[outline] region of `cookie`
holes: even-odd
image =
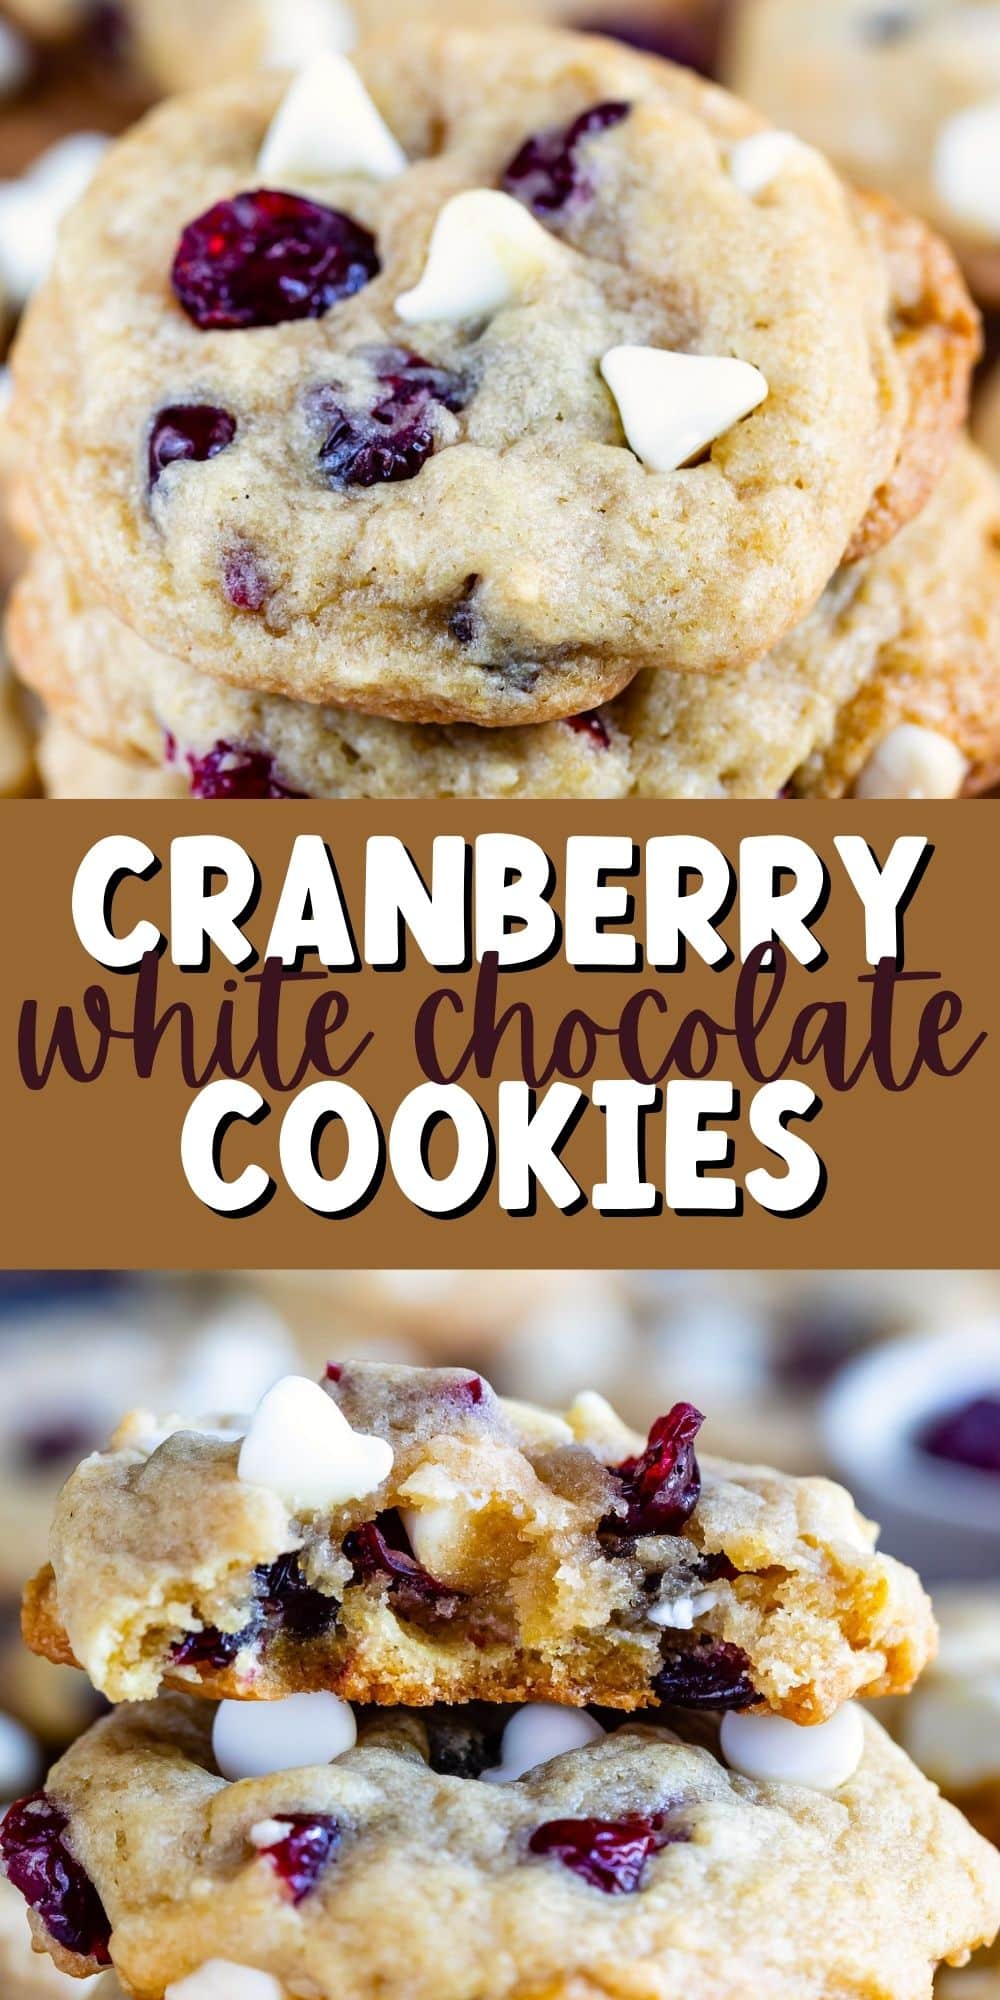
[[[75,2000],[112,2000],[111,1992],[98,1993],[93,1984],[82,1987],[66,1973],[59,1971],[47,1953],[34,1952],[24,1903],[17,1891],[4,1879],[0,1879],[0,1988],[5,2000]]]
[[[415,8],[411,0],[216,0],[208,13],[193,0],[177,0],[167,9],[160,0],[128,0],[125,9],[135,60],[152,81],[166,92],[189,90],[229,80],[261,67],[295,68],[328,49],[345,52],[372,34],[398,31],[419,15],[468,27],[481,25],[482,15],[474,0],[424,0]],[[711,0],[506,0],[490,9],[490,23],[551,20],[617,36],[640,48],[707,71],[714,59],[720,7]]]
[[[1000,1590],[985,1588],[980,1591],[954,1589],[937,1593],[936,1608],[940,1619],[941,1653],[922,1686],[897,1710],[896,1734],[917,1763],[994,1843],[1000,1847]]]
[[[42,729],[38,746],[38,763],[46,796],[55,799],[86,799],[173,798],[189,796],[187,786],[179,775],[135,757],[120,755],[93,744],[56,719],[50,718]]]
[[[612,703],[591,715],[512,731],[411,725],[230,688],[143,644],[119,621],[81,598],[59,558],[41,553],[12,601],[9,638],[20,672],[75,734],[75,744],[57,736],[42,753],[49,786],[87,796],[107,783],[129,793],[161,771],[161,795],[216,797],[773,797],[779,795],[947,796],[983,787],[1000,756],[1000,493],[994,471],[969,447],[960,449],[924,512],[871,560],[840,570],[811,614],[764,659],[750,668],[706,675],[642,674]],[[94,772],[80,737],[133,760],[130,777]]]
[[[125,1987],[143,2000],[192,2000],[211,1991],[257,1999],[258,1984],[241,1984],[240,1967],[269,1975],[260,2000],[306,1991],[322,2000],[553,2000],[660,2000],[680,1990],[695,2000],[741,2000],[748,1991],[788,2000],[877,1992],[885,2000],[929,2000],[933,1968],[942,1959],[960,1959],[1000,1923],[1000,1861],[873,1722],[850,1707],[822,1731],[796,1731],[765,1747],[751,1725],[709,1718],[652,1728],[544,1710],[347,1714],[336,1745],[317,1714],[288,1719],[284,1740],[236,1751],[202,1703],[167,1697],[104,1720],[52,1770],[45,1794],[12,1809],[0,1835],[7,1872],[28,1889],[35,1935],[65,1968],[81,1972],[112,1959]],[[58,1857],[60,1883],[54,1891],[41,1857]],[[316,1761],[317,1737],[333,1762]]]
[[[854,1693],[895,1693],[909,1686],[935,1647],[930,1607],[913,1574],[875,1551],[875,1533],[838,1486],[695,1458],[700,1413],[681,1403],[653,1425],[646,1447],[600,1397],[582,1396],[565,1416],[499,1400],[478,1374],[332,1362],[322,1387],[292,1377],[264,1399],[253,1419],[216,1419],[201,1431],[138,1411],[117,1432],[110,1451],[85,1460],[61,1493],[50,1541],[51,1565],[27,1592],[24,1621],[28,1643],[51,1658],[78,1661],[110,1700],[148,1698],[162,1683],[260,1700],[316,1688],[376,1701],[550,1698],[636,1709],[672,1698],[694,1706],[770,1707],[798,1721],[819,1721]]]
[[[996,166],[1000,149],[1000,25],[993,0],[888,0],[809,0],[742,0],[731,12],[732,27],[724,68],[727,81],[770,117],[825,150],[854,182],[884,189],[927,218],[955,244],[978,293],[990,304],[1000,301],[1000,201]]]
[[[693,76],[602,42],[529,31],[496,35],[416,30],[359,51],[358,67],[377,112],[346,63],[293,88],[265,76],[165,106],[114,151],[64,230],[59,258],[18,343],[16,418],[32,445],[30,472],[47,530],[84,583],[148,641],[242,687],[420,721],[533,722],[592,709],[649,664],[694,672],[753,660],[812,606],[898,464],[911,413],[905,368],[890,337],[886,265],[837,181],[811,150],[762,159],[755,116]],[[318,165],[338,91],[348,158],[367,173]],[[264,179],[285,185],[275,198],[246,194]],[[309,104],[322,85],[320,132]]]

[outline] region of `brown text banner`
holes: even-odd
[[[985,804],[200,805],[23,803],[0,805],[5,937],[1,1068],[6,1181],[0,1261],[7,1267],[470,1266],[968,1266],[996,1262],[997,947],[993,907],[1000,820]]]

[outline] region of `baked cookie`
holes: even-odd
[[[773,145],[752,113],[692,75],[605,42],[525,30],[493,36],[415,29],[312,69],[291,88],[266,76],[164,106],[113,152],[63,231],[60,254],[19,341],[15,419],[32,442],[30,473],[47,531],[91,590],[147,640],[236,685],[418,721],[534,722],[591,709],[648,665],[705,672],[755,659],[810,608],[896,473],[912,418],[909,380],[889,327],[888,270],[863,219],[817,154]]]
[[[5,2000],[75,2000],[112,2000],[113,1988],[102,1989],[94,1981],[84,1986],[57,1968],[48,1954],[34,1951],[23,1899],[5,1879],[0,1879],[0,1988]]]
[[[137,1412],[68,1480],[56,1508],[48,1568],[28,1590],[23,1621],[29,1645],[55,1659],[77,1661],[111,1700],[146,1699],[162,1684],[257,1700],[315,1688],[380,1701],[549,1698],[635,1709],[672,1699],[694,1706],[770,1707],[798,1721],[820,1721],[849,1696],[905,1690],[934,1650],[933,1618],[916,1576],[874,1550],[875,1533],[838,1486],[695,1458],[700,1413],[681,1403],[653,1426],[646,1446],[598,1395],[581,1396],[565,1416],[500,1400],[478,1374],[332,1362],[322,1386],[291,1377],[264,1398],[254,1417],[199,1428]]]
[[[811,0],[742,0],[732,9],[730,43],[723,63],[728,82],[769,116],[825,150],[854,182],[884,189],[927,218],[955,243],[977,292],[991,304],[1000,299],[1000,203],[997,168],[1000,151],[1000,17],[993,0]]]
[[[730,1718],[652,1727],[536,1709],[368,1713],[302,1711],[289,1718],[241,1713],[239,1742],[197,1701],[167,1698],[106,1718],[53,1769],[45,1792],[11,1809],[0,1835],[9,1877],[28,1892],[35,1935],[65,1968],[83,1973],[112,1959],[126,1989],[143,2000],[191,2000],[208,1992],[273,2000],[306,1992],[326,2000],[599,2000],[660,2000],[680,1990],[695,2000],[741,2000],[747,1992],[794,2000],[877,1992],[882,2000],[929,2000],[933,1969],[942,1958],[960,1961],[1000,1923],[1000,1861],[874,1723],[851,1706],[818,1733]],[[282,1738],[263,1739],[262,1724],[281,1720]],[[240,1968],[270,1977],[242,1985]]]
[[[18,1599],[26,1577],[46,1558],[51,1515],[59,1489],[83,1455],[98,1448],[108,1436],[125,1400],[187,1405],[249,1392],[242,1386],[252,1377],[259,1395],[294,1364],[295,1351],[280,1322],[260,1300],[236,1300],[208,1310],[147,1291],[140,1303],[125,1292],[117,1302],[103,1298],[96,1304],[60,1302],[15,1316],[8,1310],[3,1332],[3,1398],[0,1404],[0,1599]]]
[[[363,0],[216,0],[208,13],[193,0],[177,0],[168,8],[159,0],[127,0],[124,10],[138,66],[165,92],[196,89],[262,68],[296,68],[329,49],[344,53],[372,34],[397,31],[420,16],[464,26],[481,26],[482,10],[471,0]],[[721,7],[718,0],[496,0],[490,10],[490,23],[552,21],[620,37],[633,45],[709,72],[715,57]]]
[[[189,797],[188,787],[179,775],[137,757],[116,754],[88,741],[56,718],[46,720],[38,742],[37,755],[45,796],[55,799],[155,799]]]
[[[1000,1847],[1000,1589],[956,1590],[937,1592],[934,1606],[940,1618],[941,1654],[920,1689],[897,1710],[896,1733],[916,1762],[992,1841]]]
[[[71,730],[48,737],[41,758],[49,787],[62,795],[131,795],[152,785],[157,795],[212,797],[773,797],[778,795],[949,796],[983,787],[1000,758],[1000,491],[993,470],[969,447],[960,449],[924,512],[872,559],[840,570],[811,614],[764,659],[749,668],[699,676],[647,671],[610,705],[583,717],[513,730],[408,725],[226,686],[139,641],[120,620],[82,599],[57,555],[40,553],[13,599],[8,632],[20,673]],[[132,761],[107,771],[79,739],[88,740]]]

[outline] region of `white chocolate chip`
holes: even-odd
[[[941,1676],[924,1683],[906,1705],[904,1724],[905,1747],[912,1758],[930,1777],[948,1789],[971,1790],[1000,1778],[1000,1673],[975,1680],[949,1680]]]
[[[13,1799],[27,1793],[37,1779],[40,1761],[38,1745],[22,1724],[8,1714],[0,1712],[0,1799]]]
[[[835,1792],[854,1776],[864,1752],[864,1729],[858,1705],[847,1702],[825,1723],[806,1727],[774,1714],[743,1714],[731,1711],[723,1716],[720,1734],[721,1753],[729,1766],[746,1777],[760,1782],[791,1783],[824,1792]]]
[[[238,1475],[244,1482],[270,1488],[294,1511],[304,1513],[330,1509],[369,1495],[387,1478],[394,1462],[390,1444],[377,1437],[354,1432],[337,1405],[319,1385],[299,1376],[288,1376],[268,1391],[257,1408],[240,1453]]]
[[[288,1835],[288,1824],[272,1818],[258,1822],[250,1828],[247,1838],[253,1847],[263,1852],[280,1844]]]
[[[933,184],[939,201],[957,224],[978,236],[993,238],[1000,236],[1000,99],[994,97],[958,112],[944,123],[937,134],[932,161]]]
[[[215,1760],[222,1777],[232,1781],[263,1777],[280,1772],[329,1763],[354,1747],[358,1733],[351,1705],[329,1692],[296,1694],[274,1701],[223,1701],[218,1705],[213,1724],[212,1741]]]
[[[10,97],[20,89],[31,73],[32,59],[30,47],[24,36],[5,20],[0,20],[0,98]]]
[[[764,130],[738,143],[731,148],[728,161],[731,178],[737,187],[752,199],[766,190],[796,156],[800,156],[807,150],[793,134],[778,130]]]
[[[863,799],[939,799],[956,797],[960,793],[968,771],[967,761],[955,744],[938,732],[913,724],[905,723],[896,726],[876,748],[855,781],[854,796]]]
[[[618,1463],[642,1449],[642,1442],[625,1424],[615,1409],[599,1391],[585,1390],[578,1393],[565,1415],[575,1441],[585,1446],[607,1463]]]
[[[381,181],[395,177],[407,166],[406,157],[376,107],[354,65],[342,54],[327,52],[302,71],[288,91],[266,135],[258,161],[258,177],[264,185],[285,189],[312,188],[338,175],[360,173]]]
[[[569,1424],[555,1413],[531,1404],[503,1397],[502,1407],[517,1429],[529,1443],[561,1445],[574,1443],[573,1432]]]
[[[297,70],[324,52],[344,53],[354,46],[358,38],[357,23],[352,10],[345,0],[265,0],[266,37],[262,60],[264,67]]]
[[[165,1988],[165,2000],[284,2000],[284,1988],[271,1975],[228,1961],[217,1959],[204,1963],[197,1971]]]
[[[518,1710],[505,1727],[502,1738],[500,1766],[482,1771],[482,1780],[495,1784],[514,1783],[528,1772],[558,1757],[600,1741],[606,1733],[600,1724],[584,1710],[569,1708],[547,1703],[531,1703]]]
[[[95,133],[78,133],[49,148],[19,180],[0,183],[0,284],[16,304],[23,304],[48,272],[55,253],[59,225],[66,214],[84,192],[109,141]]]
[[[621,346],[611,349],[601,361],[602,374],[617,404],[628,444],[639,459],[654,473],[674,471],[700,455],[708,446],[757,408],[769,394],[764,376],[752,365],[730,357],[700,356],[641,346]]]
[[[565,257],[566,253],[517,200],[496,190],[471,189],[452,197],[440,211],[431,237],[425,269],[416,287],[396,299],[396,314],[406,322],[484,320],[521,295]]]
[[[688,1631],[692,1630],[697,1620],[718,1604],[718,1593],[712,1589],[706,1589],[691,1595],[668,1600],[664,1599],[651,1606],[648,1614],[649,1622],[662,1628]]]
[[[488,1495],[458,1485],[442,1465],[429,1462],[417,1466],[400,1490],[400,1500],[419,1503],[400,1507],[400,1516],[416,1560],[440,1582],[461,1581],[462,1551],[467,1539],[469,1517],[487,1504]]]

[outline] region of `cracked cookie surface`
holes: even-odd
[[[147,646],[109,612],[81,598],[57,555],[40,552],[14,598],[9,637],[22,674],[63,725],[42,747],[48,784],[90,796],[146,783],[167,797],[774,797],[781,793],[838,797],[849,793],[901,727],[931,732],[953,790],[982,787],[1000,760],[1000,489],[994,471],[969,447],[961,447],[924,511],[875,556],[840,570],[812,613],[763,660],[748,669],[701,676],[646,670],[615,701],[588,715],[517,730],[407,724],[228,687]],[[99,761],[106,752],[128,762],[105,773]]]
[[[500,1401],[479,1375],[345,1362],[323,1384],[294,1387],[280,1449],[301,1453],[313,1424],[336,1428],[329,1464],[366,1450],[377,1464],[354,1498],[327,1505],[291,1494],[277,1470],[261,1484],[260,1426],[273,1433],[275,1406],[210,1431],[137,1413],[121,1427],[109,1452],[86,1459],[62,1490],[50,1542],[52,1564],[26,1593],[25,1634],[33,1648],[60,1660],[75,1658],[110,1700],[146,1699],[165,1683],[216,1697],[267,1699],[317,1688],[377,1702],[547,1699],[637,1709],[673,1701],[697,1708],[770,1708],[800,1722],[820,1721],[853,1695],[903,1692],[933,1653],[936,1638],[929,1603],[913,1573],[874,1550],[875,1532],[833,1483],[696,1458],[699,1413],[682,1404],[656,1422],[645,1447],[600,1397],[582,1396],[565,1416]]]
[[[227,1783],[213,1758],[210,1709],[186,1698],[168,1697],[106,1718],[61,1761],[32,1810],[68,1853],[78,1895],[87,1884],[104,1917],[98,1952],[109,1953],[129,1993],[150,2000],[212,1959],[269,1972],[279,1995],[308,1992],[330,2000],[579,2000],[579,1995],[661,2000],[681,1989],[695,2000],[735,2000],[749,1991],[780,2000],[879,1995],[886,2000],[928,2000],[937,1961],[961,1958],[1000,1922],[1000,1861],[867,1716],[855,1772],[830,1792],[742,1777],[725,1764],[717,1722],[611,1726],[600,1740],[537,1764],[511,1784],[482,1783],[505,1715],[388,1711],[359,1715],[359,1743],[331,1763]],[[39,1938],[69,1970],[86,1971],[94,1963],[53,1934],[73,1935],[62,1909],[41,1898],[31,1920]],[[8,1825],[2,1838],[8,1867],[18,1873],[18,1833]],[[19,1836],[29,1838],[32,1817],[20,1810]]]
[[[592,709],[647,665],[704,671],[757,658],[813,604],[897,470],[912,413],[905,369],[892,334],[889,273],[852,201],[819,157],[802,148],[760,192],[748,194],[731,171],[732,150],[760,130],[755,115],[696,77],[604,42],[527,30],[492,36],[418,30],[357,52],[358,70],[408,165],[384,179],[344,172],[312,185],[307,216],[284,194],[258,198],[260,147],[287,85],[266,76],[165,106],[113,151],[65,230],[55,272],[34,303],[19,347],[17,420],[33,441],[29,474],[47,529],[81,579],[151,643],[239,685],[421,721],[525,722]],[[653,472],[630,447],[599,365],[608,351],[637,346],[747,364],[767,383],[767,397],[685,469]],[[396,305],[424,271],[432,229],[452,195],[506,183],[540,259],[516,296],[484,319],[400,322]],[[261,230],[272,247],[301,227],[315,317],[247,325],[246,312],[279,310],[245,285]],[[237,266],[239,321],[206,323],[205,258],[223,212],[226,272]],[[573,140],[550,195],[516,161],[599,108],[603,116]],[[371,424],[391,430],[406,467],[371,485]],[[218,418],[210,440],[191,430],[193,409]]]

